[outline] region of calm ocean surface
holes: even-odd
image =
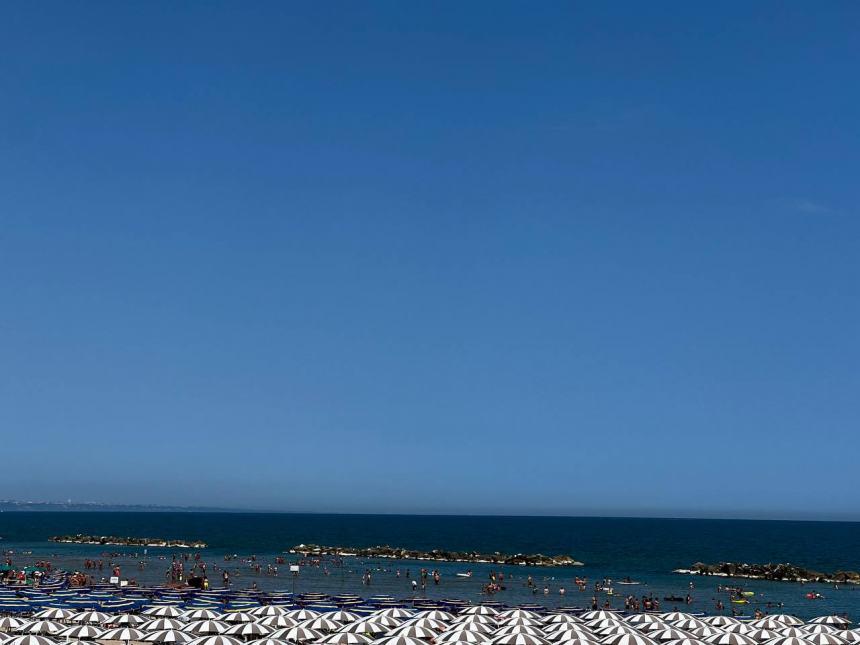
[[[573,576],[587,576],[590,581],[628,576],[644,584],[632,587],[615,586],[614,606],[623,606],[623,594],[686,595],[693,580],[693,611],[713,612],[717,585],[727,579],[680,576],[670,572],[698,561],[789,562],[825,572],[860,569],[860,523],[600,518],[400,516],[215,513],[94,513],[0,512],[0,543],[4,551],[15,551],[15,563],[47,557],[64,569],[81,568],[84,557],[97,557],[106,549],[79,545],[60,545],[46,542],[50,535],[77,533],[204,540],[210,546],[202,554],[209,565],[229,566],[236,584],[300,591],[353,592],[366,596],[382,593],[411,597],[406,571],[415,572],[423,566],[440,569],[443,582],[426,590],[429,597],[462,597],[479,603],[481,588],[493,566],[348,560],[344,567],[305,567],[296,581],[283,570],[277,576],[255,573],[241,559],[254,553],[264,566],[299,542],[356,547],[384,544],[427,550],[434,548],[522,553],[568,554],[585,563],[584,567],[557,569],[505,568],[509,588],[493,598],[504,603],[538,602],[549,605],[588,605],[592,594],[574,591]],[[733,581],[755,592],[758,602],[783,602],[785,610],[803,617],[837,611],[860,617],[860,595],[853,586],[838,589],[826,585]],[[129,548],[109,547],[126,554],[118,558],[125,576],[149,584],[163,582],[171,550],[149,548],[144,569],[138,567],[144,555]],[[542,589],[536,596],[522,584],[531,573]],[[367,567],[374,571],[370,590],[361,584],[361,575]],[[804,594],[813,589],[822,593],[825,600],[807,601]],[[225,565],[224,554],[237,554],[240,559]],[[472,568],[471,580],[452,575]],[[214,582],[221,578],[210,567],[210,577]],[[564,598],[558,594],[560,585],[568,591]],[[663,602],[665,609],[678,604]],[[544,584],[551,592],[543,595]]]

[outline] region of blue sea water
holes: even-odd
[[[215,513],[0,512],[0,546],[15,553],[15,562],[46,558],[65,568],[80,568],[85,557],[97,557],[107,550],[101,547],[47,543],[50,535],[77,533],[204,540],[209,545],[202,555],[209,564],[229,567],[238,585],[256,583],[261,588],[338,593],[348,591],[366,595],[388,593],[402,597],[411,597],[407,569],[413,578],[420,567],[438,568],[442,575],[441,585],[427,587],[429,597],[462,597],[479,603],[481,587],[495,566],[389,561],[367,562],[350,559],[342,566],[305,567],[297,580],[290,577],[281,567],[278,577],[266,574],[264,566],[299,542],[355,547],[383,544],[419,549],[477,550],[485,552],[567,554],[585,563],[584,568],[550,568],[505,567],[508,588],[493,598],[504,603],[540,602],[549,606],[590,604],[591,594],[574,591],[573,576],[586,576],[591,582],[607,577],[617,580],[627,576],[644,584],[634,587],[614,587],[618,596],[609,599],[615,607],[623,606],[623,594],[693,595],[694,603],[687,610],[713,612],[718,584],[740,584],[756,593],[755,602],[783,602],[785,610],[803,617],[838,611],[860,616],[860,597],[855,586],[802,585],[782,582],[745,581],[683,576],[671,572],[698,562],[789,562],[824,572],[860,569],[860,523],[673,519],[347,515]],[[144,583],[162,583],[172,549],[148,549],[145,569],[137,568],[144,555],[129,548],[111,547],[110,551],[129,552],[118,558],[126,575]],[[264,573],[256,574],[242,559],[253,554],[264,567]],[[361,576],[368,567],[374,572],[370,589],[361,584]],[[539,583],[538,595],[523,584],[529,574]],[[804,594],[813,589],[825,595],[824,600],[808,601]],[[453,575],[470,568],[475,572],[470,580]],[[237,554],[239,559],[225,564],[224,554]],[[568,592],[563,598],[558,592],[563,585]]]

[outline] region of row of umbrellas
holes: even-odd
[[[181,645],[643,645],[860,645],[860,630],[851,630],[850,621],[840,616],[822,616],[807,622],[783,613],[748,622],[724,615],[701,617],[682,612],[626,615],[607,610],[576,614],[558,611],[546,613],[520,608],[502,610],[488,605],[467,606],[451,611],[428,609],[421,611],[399,607],[385,607],[366,614],[342,610],[323,612],[310,609],[293,609],[279,605],[260,605],[247,611],[219,612],[209,608],[182,609],[169,604],[145,608],[141,614],[112,614],[95,611],[78,612],[59,607],[41,609],[28,619],[12,616],[0,617],[0,645],[93,645],[97,641],[157,643],[175,643]]]

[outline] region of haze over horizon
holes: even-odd
[[[857,119],[860,5],[853,3],[585,4],[461,3],[55,3],[0,5],[0,65],[7,90],[0,105],[0,421],[6,458],[0,479],[3,497],[328,512],[657,515],[860,519],[855,457],[860,447],[860,220],[860,123]]]

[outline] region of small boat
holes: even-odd
[[[746,591],[741,594],[742,595],[747,597],[751,597],[755,595],[755,592],[750,591]]]
[[[639,585],[642,583],[638,581],[618,581],[617,584],[622,585]]]
[[[735,604],[749,604],[749,601],[746,599],[734,599],[730,601]]]
[[[472,573],[473,572],[470,571],[466,572],[459,572],[455,574],[456,576],[461,577],[468,578],[472,577]]]

